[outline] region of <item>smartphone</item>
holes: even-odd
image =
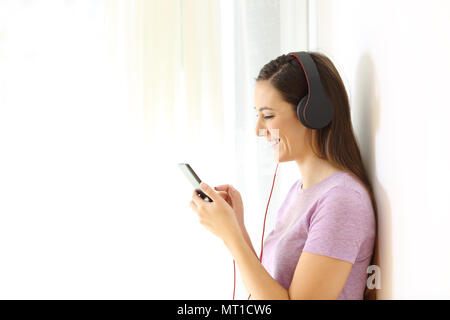
[[[209,202],[213,202],[213,200],[208,197],[203,191],[201,191],[200,185],[201,181],[197,174],[195,172],[188,163],[179,163],[178,165],[187,178],[193,186],[202,199]]]

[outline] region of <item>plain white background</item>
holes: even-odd
[[[205,12],[205,2],[151,1],[121,1],[0,1],[0,151],[0,297],[10,299],[232,299],[233,269],[232,258],[221,241],[200,225],[195,213],[188,207],[193,189],[175,164],[187,161],[209,185],[232,184],[242,193],[246,212],[246,223],[256,249],[259,253],[264,214],[275,167],[270,148],[263,138],[257,140],[254,132],[255,116],[253,101],[254,78],[262,66],[285,50],[306,49],[306,19],[295,32],[285,33],[296,25],[292,15],[299,2],[287,1],[220,1],[220,20],[216,11]],[[299,171],[286,165],[280,168],[268,215],[266,235],[287,189],[299,176]],[[200,105],[187,105],[186,97],[192,98],[197,73],[202,83]],[[210,70],[210,66],[220,71],[221,101],[212,99],[210,78],[217,82],[217,73]],[[247,294],[238,273],[236,298],[246,299]],[[151,96],[167,90],[169,82],[177,84],[175,95]],[[143,33],[161,41],[158,47],[141,41]],[[220,34],[207,34],[208,22],[221,25]],[[182,22],[190,19],[201,19],[181,32]],[[217,135],[215,123],[223,123],[225,130],[223,136]],[[185,36],[200,31],[206,42]],[[148,137],[149,123],[156,124],[157,134]],[[223,122],[213,118],[223,104]],[[154,8],[170,14],[174,21],[164,19]],[[200,126],[186,121],[188,113],[196,111],[193,118]],[[217,62],[188,55],[188,49]],[[145,123],[141,105],[147,101],[153,102],[145,111]],[[202,138],[192,138],[191,131],[199,129]],[[152,18],[165,30],[152,29]],[[193,75],[190,63],[199,63]],[[169,98],[175,99],[173,112]]]

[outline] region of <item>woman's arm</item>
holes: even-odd
[[[251,295],[253,299],[283,300],[290,299],[289,296],[288,291],[279,284],[265,269],[260,262],[254,251],[250,247],[245,240],[243,235],[237,235],[224,242],[237,264],[245,286],[247,290]]]
[[[245,286],[253,299],[262,300],[282,300],[299,299],[303,300],[312,299],[320,300],[333,299],[337,299],[344,286],[352,268],[352,263],[346,261],[333,258],[308,252],[303,252],[300,257],[289,290],[287,290],[276,281],[264,268],[250,248],[242,236],[237,235],[225,244],[233,256],[237,264]]]
[[[241,226],[242,233],[245,241],[251,249],[253,253],[254,253],[256,257],[258,257],[255,251],[250,238],[246,229],[245,226]],[[259,261],[259,258],[258,259]]]
[[[346,282],[352,268],[353,264],[347,261],[333,258],[326,256],[303,251],[297,264],[289,290],[289,296],[294,300],[329,300],[338,298]]]

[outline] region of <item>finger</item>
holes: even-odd
[[[228,199],[227,201],[232,207],[235,200],[235,199],[238,195],[237,191],[232,185],[227,184],[223,185],[220,185],[215,187],[216,190],[220,191],[227,192],[228,196]]]
[[[192,201],[196,204],[194,205],[198,206],[202,203],[200,202],[204,202],[204,201],[199,194],[197,190],[194,190],[192,194]]]
[[[237,195],[238,197],[238,192],[232,185],[226,184],[224,185],[220,185],[215,187],[216,190],[219,191],[226,191],[229,196],[231,201],[233,201],[233,197],[234,199]]]
[[[197,210],[197,206],[193,200],[192,199],[189,203],[190,208],[195,211]]]
[[[216,192],[216,191],[209,186],[209,185],[204,182],[203,181],[200,185],[202,191],[215,202],[219,200],[223,200]]]
[[[228,194],[227,193],[223,191],[220,191],[216,193],[226,200],[228,198]]]
[[[231,205],[231,201],[230,197],[227,192],[223,191],[218,191],[220,192],[217,192],[221,197]]]
[[[228,193],[228,195],[233,187],[232,186],[228,184],[223,184],[225,185],[221,185],[214,187],[215,190],[220,191],[224,191]]]

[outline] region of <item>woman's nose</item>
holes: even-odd
[[[258,137],[262,136],[266,136],[267,134],[267,128],[266,128],[260,124],[260,122],[258,119],[255,129],[255,133]]]

